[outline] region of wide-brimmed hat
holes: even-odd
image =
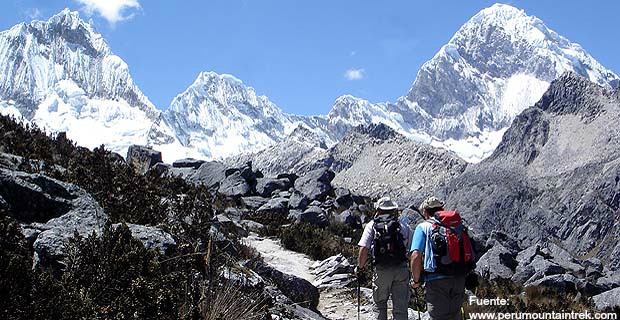
[[[444,202],[440,200],[436,197],[434,196],[432,196],[428,198],[421,204],[420,209],[420,210],[427,209],[443,208],[444,204]]]
[[[375,209],[385,211],[397,210],[399,208],[397,203],[394,201],[389,197],[381,197],[375,204]]]

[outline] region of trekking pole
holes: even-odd
[[[360,295],[361,297],[361,291],[360,276],[358,275],[356,275],[357,279],[357,319],[360,320],[360,306],[361,300]]]
[[[411,209],[418,213],[419,215],[422,219],[422,220],[426,220],[426,219],[420,210],[414,205],[410,206],[410,208]]]

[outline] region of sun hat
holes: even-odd
[[[394,201],[389,197],[381,197],[375,204],[375,209],[385,211],[396,210],[399,208],[397,203]]]

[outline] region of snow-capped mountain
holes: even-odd
[[[134,83],[129,73],[127,64],[119,57],[113,54],[101,35],[89,24],[80,19],[78,13],[66,9],[48,20],[19,24],[8,30],[0,33],[0,106],[0,112],[23,118],[53,132],[65,131],[69,137],[79,144],[92,148],[104,144],[114,151],[124,152],[130,144],[146,144],[154,122],[158,119],[160,113]],[[175,139],[159,132],[161,138],[170,142]]]
[[[125,62],[112,52],[100,34],[89,24],[80,19],[77,13],[65,10],[46,21],[23,23],[0,33],[0,112],[21,116],[51,131],[66,131],[68,136],[82,146],[93,147],[103,144],[114,151],[124,154],[130,144],[146,144],[162,151],[167,162],[186,157],[216,159],[228,158],[237,154],[265,150],[281,141],[302,124],[316,140],[311,144],[322,142],[331,147],[357,125],[382,122],[409,138],[453,151],[466,160],[476,162],[491,154],[515,116],[538,100],[551,82],[566,71],[573,71],[607,88],[618,86],[619,77],[603,67],[582,48],[546,27],[541,20],[511,6],[497,4],[483,10],[467,21],[435,56],[421,67],[409,92],[394,102],[374,103],[348,95],[338,98],[327,115],[307,117],[285,113],[266,97],[257,94],[255,90],[233,76],[202,72],[191,86],[174,98],[166,111],[160,113],[134,83]]]
[[[509,5],[497,4],[479,12],[460,28],[447,44],[442,47],[433,58],[422,66],[408,94],[393,103],[382,103],[363,108],[353,107],[348,111],[338,110],[338,118],[341,124],[358,125],[362,119],[386,123],[407,136],[424,140],[430,136],[432,144],[450,149],[469,161],[478,161],[491,153],[500,141],[503,133],[517,115],[540,98],[552,81],[567,71],[573,71],[607,88],[618,86],[619,77],[601,65],[579,45],[571,42],[547,27],[541,20]],[[340,107],[336,102],[335,109]]]
[[[183,146],[193,149],[204,157],[211,158],[221,158],[241,153],[246,151],[263,149],[279,141],[292,131],[296,126],[294,120],[275,105],[265,96],[258,96],[254,89],[245,85],[242,81],[230,75],[221,75],[211,72],[202,72],[189,88],[174,98],[169,108],[164,114],[164,118],[173,130]]]

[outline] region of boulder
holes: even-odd
[[[311,271],[315,276],[316,278],[313,285],[320,289],[328,289],[343,288],[353,281],[352,272],[352,266],[346,258],[341,254],[340,254],[315,263],[310,267]]]
[[[189,168],[198,169],[202,164],[207,162],[203,160],[199,160],[191,158],[187,158],[183,159],[177,160],[173,162],[172,167],[177,168]]]
[[[310,201],[317,200],[324,200],[327,195],[332,191],[331,182],[335,176],[334,172],[327,168],[320,168],[308,172],[296,180],[294,184],[295,189],[307,196]]]
[[[544,277],[547,276],[565,273],[566,270],[557,264],[538,255],[536,255],[530,262],[525,264],[519,263],[512,278],[513,281],[521,283],[530,282],[535,281]]]
[[[545,248],[541,249],[542,252],[552,257],[552,261],[553,261],[567,270],[577,275],[585,275],[585,268],[579,264],[575,258],[565,249],[553,243],[549,243]]]
[[[162,162],[162,155],[160,151],[156,151],[149,147],[136,145],[132,145],[128,148],[127,157],[127,163],[133,166],[136,170],[138,172],[142,174],[146,173],[147,171],[157,163]]]
[[[335,203],[338,208],[350,208],[354,203],[352,195],[349,189],[340,187],[334,189],[335,197]]]
[[[149,169],[149,171],[154,173],[155,175],[160,176],[165,174],[169,172],[170,168],[170,166],[164,163],[159,162]]]
[[[327,213],[323,209],[319,207],[311,206],[306,209],[302,214],[300,214],[297,220],[298,223],[302,223],[306,222],[319,227],[324,227],[328,225],[329,221],[327,217]]]
[[[336,215],[335,218],[336,222],[344,224],[354,229],[360,229],[362,226],[362,222],[360,217],[354,214],[349,210],[346,210],[341,213]]]
[[[616,288],[596,295],[592,298],[594,305],[597,310],[603,310],[609,308],[620,307],[620,288]]]
[[[250,196],[248,197],[242,197],[242,201],[246,208],[250,210],[256,210],[268,202],[269,200],[268,198],[264,198],[259,196]]]
[[[221,183],[219,187],[218,192],[223,195],[232,197],[237,196],[248,196],[251,192],[251,187],[246,180],[242,175],[241,171],[237,171],[232,174],[226,177]]]
[[[274,191],[287,191],[291,186],[291,181],[285,178],[280,179],[266,178],[260,178],[256,180],[256,193],[261,196],[268,197],[272,195]]]
[[[289,208],[294,209],[298,209],[303,210],[308,207],[309,200],[305,195],[297,191],[295,191],[290,195],[289,202]]]
[[[288,179],[292,186],[294,184],[298,177],[296,174],[292,173],[284,173],[282,174],[278,174],[276,178],[279,179]]]
[[[193,183],[198,184],[203,184],[209,188],[213,188],[219,185],[226,177],[225,173],[226,167],[222,163],[214,161],[208,161],[210,162],[205,162],[196,170],[192,170],[190,175],[187,178],[187,180]]]
[[[35,262],[56,267],[61,267],[65,252],[65,244],[76,232],[80,235],[86,237],[93,233],[100,234],[108,219],[103,210],[95,200],[81,188],[40,174],[30,174],[22,172],[0,169],[0,195],[5,201],[9,214],[22,224],[25,235],[33,245],[35,252]]]
[[[143,244],[146,249],[154,249],[158,251],[164,255],[170,252],[174,248],[176,247],[176,242],[170,234],[159,228],[146,226],[142,225],[132,224],[127,224],[128,229],[131,231],[133,237],[139,239]],[[113,224],[112,227],[115,228],[119,227],[122,224]]]
[[[255,232],[257,233],[261,231],[264,227],[264,225],[254,221],[250,220],[241,220],[239,223],[244,229],[251,232]]]
[[[562,293],[571,292],[577,292],[578,286],[580,286],[580,280],[574,276],[569,274],[558,274],[554,275],[546,276],[540,279],[533,281],[529,281],[524,284],[526,287],[533,286],[542,286],[550,288]]]
[[[319,300],[319,290],[307,280],[292,275],[286,274],[272,267],[261,261],[253,261],[247,265],[262,277],[271,280],[277,287],[280,291],[294,302],[304,307],[316,310]]]
[[[536,245],[530,246],[524,250],[521,251],[517,254],[516,259],[520,267],[524,266],[529,265],[532,260],[540,253],[540,247],[537,243]]]
[[[242,220],[246,213],[243,211],[239,209],[234,207],[229,207],[231,208],[226,208],[224,211],[224,215],[230,219],[234,222],[238,222]]]
[[[517,264],[514,251],[509,249],[498,243],[497,243],[481,257],[477,263],[476,271],[483,276],[486,275],[491,279],[501,278],[506,279],[510,279],[513,275]]]
[[[287,218],[288,214],[288,199],[282,198],[275,198],[271,199],[257,210],[256,209],[256,213],[262,218],[267,218],[267,219],[271,218],[277,220],[283,218]]]
[[[596,281],[596,285],[606,289],[608,289],[604,291],[606,291],[619,287],[620,287],[620,273],[616,271],[617,272],[611,272],[602,277],[598,278]]]

